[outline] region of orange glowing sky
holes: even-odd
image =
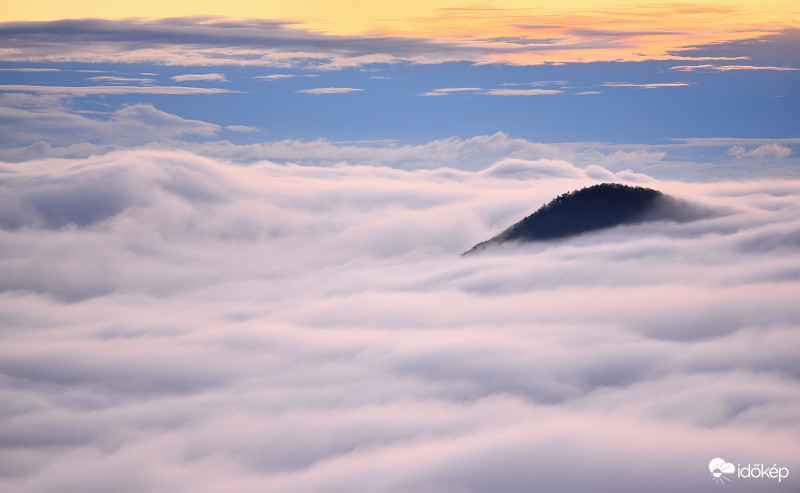
[[[800,25],[800,9],[796,1],[777,0],[761,3],[740,1],[667,3],[659,1],[570,0],[558,3],[523,0],[501,0],[473,3],[461,0],[430,1],[408,0],[388,6],[382,2],[355,0],[298,0],[291,2],[270,2],[235,0],[223,2],[143,0],[132,2],[31,0],[6,4],[0,16],[3,21],[34,20],[50,20],[88,17],[114,19],[134,17],[157,18],[184,16],[217,16],[284,20],[298,27],[334,35],[390,35],[431,38],[479,45],[508,46],[508,52],[486,56],[486,61],[503,61],[522,64],[585,61],[637,60],[670,58],[669,52],[688,46],[751,38]]]

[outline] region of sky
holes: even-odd
[[[797,491],[800,474],[800,307],[800,14],[795,2],[633,2],[409,1],[389,8],[378,2],[102,2],[33,1],[3,6],[0,21],[0,490],[20,492],[296,492],[457,493],[545,491]],[[465,258],[460,255],[561,194],[605,181],[650,187],[708,211],[701,220],[627,225],[554,242],[504,245]],[[786,477],[743,477],[753,464],[788,472]],[[719,457],[735,470],[715,476],[708,465]]]

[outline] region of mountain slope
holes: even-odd
[[[706,217],[708,213],[654,189],[611,183],[603,183],[567,193],[561,195],[493,238],[478,244],[464,254],[471,254],[495,244],[518,241],[524,242],[561,239],[588,232],[614,227],[620,225],[662,220],[683,222]]]

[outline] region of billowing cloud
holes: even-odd
[[[177,82],[196,81],[211,81],[226,82],[228,81],[224,74],[218,73],[208,73],[206,74],[188,74],[172,76],[171,79]]]
[[[386,166],[409,169],[430,169],[448,167],[474,171],[483,170],[507,158],[529,161],[566,159],[585,167],[599,165],[615,171],[620,171],[634,167],[661,171],[673,165],[665,162],[666,152],[658,146],[607,146],[597,143],[567,143],[559,144],[535,142],[525,139],[512,137],[502,132],[491,135],[482,135],[464,139],[453,137],[416,144],[400,144],[394,141],[382,142],[334,142],[323,139],[309,141],[287,140],[238,145],[226,142],[182,143],[180,147],[207,156],[236,161],[248,161],[266,159],[278,162],[310,165],[335,166],[344,162],[352,164],[374,166]],[[692,169],[698,169],[698,163],[692,163]]]
[[[12,107],[3,113],[8,119],[0,159],[13,162],[46,157],[80,158],[105,153],[132,145],[164,150],[182,149],[217,159],[246,163],[267,159],[276,162],[320,166],[336,166],[346,162],[354,165],[383,166],[407,169],[431,169],[447,167],[476,171],[485,169],[507,158],[529,161],[548,160],[567,160],[584,169],[597,179],[612,179],[615,173],[630,180],[641,181],[648,175],[666,179],[677,177],[707,180],[713,177],[741,178],[797,177],[800,169],[795,152],[778,162],[774,160],[767,166],[751,166],[752,160],[737,158],[729,149],[739,146],[750,150],[762,146],[793,148],[800,144],[800,139],[746,139],[742,138],[670,139],[675,142],[660,144],[610,144],[595,142],[542,143],[508,135],[502,132],[465,138],[452,137],[415,144],[401,143],[390,140],[374,141],[337,142],[323,139],[266,141],[236,144],[226,140],[175,140],[190,135],[203,135],[213,139],[220,127],[213,123],[184,119],[153,108],[151,118],[168,126],[155,131],[113,132],[116,126],[107,122],[115,119],[114,112],[104,113],[73,114],[63,103],[63,96],[51,94],[0,93],[0,103]],[[720,155],[720,162],[692,159],[698,155]],[[248,125],[229,125],[241,130]]]
[[[105,114],[88,116],[66,110],[60,103],[59,98],[45,99],[40,97],[29,100],[22,98],[9,98],[7,102],[18,102],[15,106],[0,107],[0,113],[2,117],[0,142],[6,147],[13,145],[35,145],[40,142],[51,149],[55,146],[67,146],[75,144],[94,144],[119,146],[145,143],[150,141],[176,138],[188,135],[199,135],[210,136],[216,134],[220,129],[219,125],[195,120],[187,120],[175,115],[158,110],[151,105],[142,103],[124,106],[117,110]]]
[[[800,181],[787,179],[696,183],[638,178],[667,193],[720,211],[718,216],[688,223],[656,223],[612,229],[565,242],[501,248],[468,258],[458,254],[561,193],[602,180],[626,181],[623,174],[597,166],[588,171],[565,159],[533,160],[503,158],[480,173],[449,168],[409,171],[377,166],[320,167],[257,162],[241,166],[180,151],[116,151],[86,159],[50,159],[3,165],[0,174],[0,289],[4,342],[0,349],[0,392],[3,396],[1,489],[11,491],[145,491],[168,487],[171,491],[320,492],[360,489],[377,492],[581,490],[674,492],[705,489],[712,481],[706,465],[715,456],[735,463],[776,463],[798,471],[800,396],[796,297],[800,282]],[[782,483],[733,478],[726,491],[785,491],[795,484],[794,474]]]
[[[547,160],[545,159],[534,161],[507,158],[495,164],[483,171],[485,174],[492,176],[520,178],[524,179],[552,177],[575,178],[586,178],[585,172],[581,170],[569,162],[561,160]],[[613,176],[610,172],[608,176]]]
[[[361,92],[365,90],[361,88],[337,87],[323,87],[319,88],[314,88],[299,90],[295,92],[301,93],[312,94],[344,94],[348,93]]]

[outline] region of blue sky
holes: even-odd
[[[74,61],[45,62],[47,50],[36,44],[38,25],[24,29],[17,43],[32,52],[28,62],[6,60],[0,64],[1,89],[8,106],[17,96],[48,93],[48,101],[60,100],[58,111],[98,122],[114,118],[115,113],[130,105],[151,105],[157,112],[207,124],[202,131],[179,132],[181,142],[227,141],[239,145],[270,141],[323,139],[335,142],[379,141],[402,145],[417,145],[439,139],[489,136],[498,132],[534,143],[599,143],[605,145],[671,146],[682,139],[762,139],[758,146],[773,141],[796,155],[800,107],[800,63],[795,47],[799,36],[797,30],[676,51],[669,60],[569,63],[530,65],[460,61],[413,62],[406,50],[435,50],[442,59],[450,46],[417,47],[418,42],[379,37],[386,51],[397,51],[391,63],[359,58],[370,52],[358,40],[321,37],[303,41],[324,51],[332,39],[342,45],[334,55],[287,55],[273,62],[242,66],[248,55],[234,63],[227,59],[222,63],[171,60],[168,54],[155,54],[155,63],[111,63],[108,55],[96,55],[79,34],[81,25],[65,28],[67,39],[77,40],[75,59],[99,60],[82,63]],[[117,142],[102,136],[76,135],[73,140],[53,127],[22,132],[19,127],[32,125],[23,103],[18,112],[7,112],[5,121],[15,132],[5,132],[1,147],[17,149],[40,142],[61,146],[88,142],[107,144],[143,144],[164,139],[157,133]],[[714,162],[730,158],[731,141],[719,146],[710,141],[714,149],[692,149],[691,157]],[[208,34],[189,34],[166,40],[182,48]],[[134,28],[120,34],[119,43],[142,43]],[[220,50],[237,39],[226,40],[223,28],[220,37],[205,41]],[[669,150],[666,160],[684,157],[688,148]],[[89,93],[56,87],[95,87]],[[785,150],[774,157],[787,158]]]
[[[787,138],[796,136],[800,71],[677,71],[675,62],[598,63],[523,67],[452,62],[439,65],[379,64],[336,71],[289,70],[229,67],[169,67],[139,64],[3,64],[2,68],[33,67],[59,68],[61,72],[3,72],[3,83],[60,86],[88,86],[122,84],[221,88],[235,93],[207,95],[101,95],[72,100],[79,111],[144,102],[187,119],[197,119],[221,125],[245,125],[259,129],[258,135],[238,136],[238,142],[256,139],[312,139],[320,137],[335,140],[384,139],[412,142],[454,136],[466,137],[503,131],[512,135],[541,142],[596,141],[619,143],[663,143],[663,139],[687,137],[738,137]],[[187,74],[222,74],[226,80],[176,82],[170,78]],[[554,90],[554,94],[494,96],[487,91],[504,90]],[[299,91],[329,87],[358,89],[351,93],[310,94]],[[291,76],[285,78],[263,79],[272,76]],[[456,88],[464,91],[441,91]],[[444,95],[427,95],[438,91]]]

